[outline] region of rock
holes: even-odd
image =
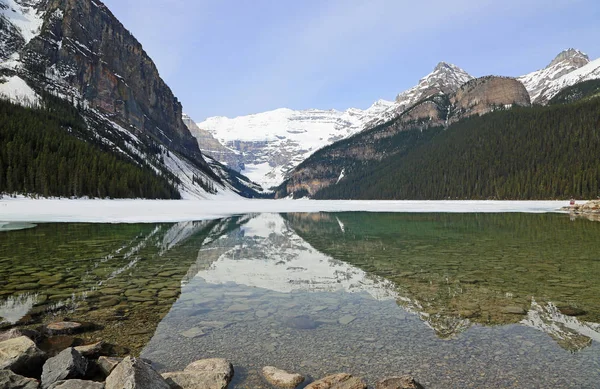
[[[185,372],[200,373],[204,373],[208,372],[216,374],[221,377],[229,383],[233,377],[234,373],[234,369],[232,364],[228,361],[224,359],[220,358],[214,358],[210,359],[206,359],[200,360],[193,362],[187,366],[184,370]]]
[[[201,337],[206,335],[202,328],[196,327],[195,327],[188,330],[181,332],[180,335],[191,339]]]
[[[237,312],[247,312],[253,309],[248,305],[246,304],[235,304],[228,307],[227,311],[230,312],[236,313]]]
[[[38,389],[40,383],[35,379],[31,378],[27,378],[16,374],[9,370],[0,370],[0,388],[5,389]]]
[[[424,389],[419,383],[414,380],[414,378],[408,375],[397,377],[393,377],[381,380],[376,383],[375,389]]]
[[[515,306],[506,306],[501,309],[501,312],[505,314],[509,314],[522,315],[526,313],[525,309],[521,308],[523,307]]]
[[[352,322],[356,319],[356,317],[351,315],[345,315],[338,320],[339,324],[344,325],[350,324]]]
[[[88,362],[78,351],[73,348],[67,348],[56,356],[47,360],[43,367],[43,370],[41,378],[42,388],[47,388],[58,381],[71,379],[82,378],[85,376],[87,370]]]
[[[223,359],[205,359],[193,362],[189,365],[181,372],[165,373],[163,376],[172,389],[194,389],[198,388],[209,389],[225,389],[231,381],[234,373],[233,366],[227,361]]]
[[[37,348],[34,342],[25,336],[24,336],[0,342],[0,369],[7,369],[19,374],[30,377],[39,376],[42,369],[42,365],[45,359],[45,353]]]
[[[349,374],[343,373],[332,375],[324,378],[320,380],[316,381],[305,387],[305,389],[367,389],[367,384],[362,380]]]
[[[193,373],[192,372],[181,372],[165,373],[162,375],[170,387],[172,389],[195,389],[199,388],[206,389],[226,389],[228,385],[226,381],[219,377],[210,373]]]
[[[585,310],[578,308],[570,306],[560,306],[559,308],[558,306],[559,311],[564,315],[569,316],[581,316],[586,314],[587,313]]]
[[[108,357],[102,356],[97,360],[97,364],[100,369],[104,375],[108,377],[114,369],[119,363],[123,361],[123,358]]]
[[[79,346],[75,347],[75,348],[79,353],[85,357],[90,358],[97,358],[103,351],[105,344],[105,342],[101,341],[96,343],[87,345]]]
[[[319,324],[313,320],[309,316],[304,315],[288,318],[284,323],[289,327],[297,329],[313,329],[317,328]]]
[[[64,322],[59,322],[48,324],[46,327],[46,331],[51,335],[58,335],[71,334],[83,330],[84,328],[83,324],[75,322],[71,322],[63,321]]]
[[[11,330],[0,332],[0,342],[7,340],[14,339],[23,336],[25,336],[33,340],[39,339],[41,336],[39,332],[33,330],[23,329],[11,329]]]
[[[104,389],[104,383],[74,379],[74,380],[59,381],[49,387],[48,389]]]
[[[170,389],[169,385],[162,376],[155,371],[152,367],[140,359],[130,357],[126,357],[122,362],[117,365],[107,378],[105,384],[105,389]]]
[[[293,389],[302,383],[306,378],[299,374],[290,373],[272,366],[267,366],[262,369],[262,373],[266,380],[272,385],[281,388],[288,389]]]

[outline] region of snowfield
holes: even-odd
[[[142,223],[190,221],[214,219],[235,215],[254,213],[278,213],[349,212],[353,211],[370,212],[425,213],[504,213],[508,212],[537,213],[560,212],[560,208],[569,204],[569,201],[344,201],[286,200],[209,200],[203,201],[179,200],[86,200],[10,198],[6,197],[0,199],[0,222],[81,222],[104,223]]]

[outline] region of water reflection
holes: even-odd
[[[181,295],[159,326],[143,355],[162,364],[165,369],[178,369],[197,358],[219,356],[231,359],[238,368],[235,387],[262,387],[259,368],[270,363],[315,377],[345,369],[373,380],[392,373],[413,373],[431,387],[461,386],[494,387],[521,385],[573,387],[590,385],[600,363],[600,351],[597,344],[600,328],[594,319],[598,317],[598,244],[591,238],[599,232],[597,225],[580,219],[572,223],[564,215],[383,215],[361,214],[292,214],[288,215],[249,215],[239,227],[200,247]]]

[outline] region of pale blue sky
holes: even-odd
[[[366,108],[379,98],[392,100],[396,94],[414,85],[440,61],[454,63],[476,77],[490,74],[517,76],[545,67],[563,48],[575,47],[589,54],[592,59],[600,57],[600,0],[588,0],[322,0],[105,0],[104,2],[138,39],[156,63],[162,76],[183,104],[186,111],[198,122],[210,116],[238,116],[284,107],[296,109],[315,108],[327,109]]]

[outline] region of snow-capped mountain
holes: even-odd
[[[578,50],[572,48],[563,51],[545,68],[525,75],[518,78],[525,86],[530,94],[532,103],[545,104],[562,89],[575,83],[585,80],[583,74],[590,75],[600,64],[593,69],[584,70],[582,77],[567,77],[577,70],[588,65],[590,62],[588,55]],[[593,78],[600,76],[600,74],[596,74]]]
[[[395,102],[379,100],[366,110],[352,108],[345,111],[315,109],[299,111],[288,109],[281,109],[232,119],[224,117],[213,117],[197,124],[198,128],[208,131],[225,146],[239,153],[242,157],[243,168],[240,172],[267,188],[279,185],[284,179],[287,173],[297,166],[315,151],[336,141],[343,139],[360,131],[391,119],[422,99],[440,93],[452,93],[473,77],[457,66],[441,62],[435,67],[434,71],[422,78],[416,86],[398,95]],[[210,156],[212,146],[202,141],[201,136],[196,135],[202,151]]]
[[[181,105],[159,74],[154,63],[134,36],[124,27],[100,0],[79,0],[49,1],[45,0],[0,0],[0,97],[28,106],[37,106],[42,103],[42,92],[46,92],[77,105],[88,127],[80,138],[124,157],[130,162],[170,179],[183,198],[198,198],[254,196],[254,188],[248,187],[246,179],[213,161],[206,161],[197,146],[197,142],[183,122]]]
[[[281,109],[232,119],[224,117],[213,117],[196,125],[199,129],[207,131],[224,145],[227,149],[232,150],[239,155],[240,172],[266,188],[278,185],[282,182],[286,173],[300,163],[316,150],[355,133],[364,128],[365,124],[379,117],[395,103],[380,100],[365,110],[352,108],[345,111],[312,109],[299,111],[288,109]],[[213,156],[223,162],[214,150],[214,145],[204,141],[203,136],[197,131],[191,131],[199,140],[200,149],[206,154]]]

